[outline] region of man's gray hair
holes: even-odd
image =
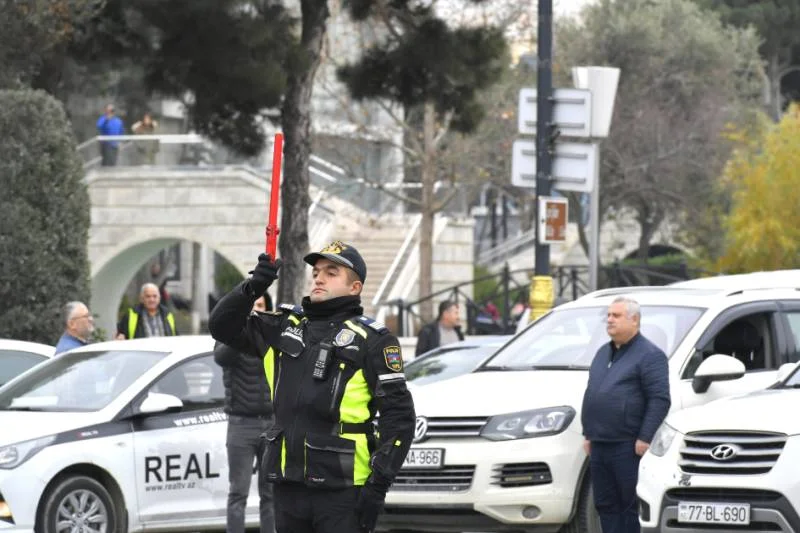
[[[144,293],[146,289],[150,288],[156,290],[159,294],[160,297],[160,291],[158,286],[154,283],[149,282],[142,285],[139,295],[142,296]]]
[[[84,306],[83,302],[79,301],[70,301],[63,306],[62,311],[62,316],[65,325],[73,318],[76,312],[79,307]]]
[[[619,296],[613,300],[612,305],[618,303],[624,303],[626,310],[626,315],[630,318],[637,317],[641,318],[640,304],[634,299],[630,297],[623,296]]]

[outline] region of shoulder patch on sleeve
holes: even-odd
[[[403,363],[400,346],[387,346],[383,348],[383,354],[386,365],[389,369],[395,372],[401,372],[403,369]]]
[[[358,321],[372,329],[380,334],[384,334],[389,332],[389,330],[384,324],[373,319],[365,316],[358,317]]]
[[[280,310],[281,309],[289,312],[299,316],[304,316],[304,312],[301,306],[287,303],[283,303],[278,306]]]

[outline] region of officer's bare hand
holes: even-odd
[[[650,446],[649,443],[645,442],[641,440],[637,440],[635,443],[635,452],[638,456],[642,456],[646,453]]]
[[[278,277],[278,272],[283,262],[279,259],[274,260],[269,254],[263,253],[259,255],[258,262],[254,270],[250,272],[251,276],[250,285],[254,293],[260,296]]]
[[[583,444],[583,448],[586,455],[590,455],[591,451],[591,442],[587,439],[585,439]]]

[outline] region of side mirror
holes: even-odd
[[[776,382],[780,383],[790,376],[794,370],[798,365],[795,363],[785,363],[780,366],[777,373]]]
[[[692,387],[695,393],[705,393],[709,388],[712,382],[717,381],[723,381],[739,379],[744,376],[746,370],[744,364],[734,357],[723,354],[714,354],[705,359],[700,365],[696,372],[692,383]]]
[[[173,395],[160,393],[150,392],[142,402],[138,410],[138,414],[155,414],[180,411],[183,407],[183,402],[177,397]]]

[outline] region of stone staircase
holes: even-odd
[[[367,278],[362,294],[362,304],[366,315],[375,316],[372,301],[381,284],[388,273],[408,234],[412,227],[413,215],[384,215],[378,216],[362,213],[354,216],[338,216],[331,233],[331,238],[340,240],[351,244],[359,250],[367,265]]]

